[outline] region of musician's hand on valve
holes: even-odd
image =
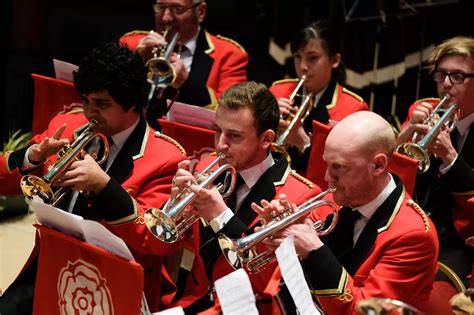
[[[278,104],[280,113],[279,130],[284,130],[288,126],[290,121],[290,117],[295,111],[293,106],[293,102],[290,99],[286,98],[279,98],[278,100]]]
[[[397,145],[408,142],[412,139],[413,135],[416,133],[420,136],[419,139],[415,139],[415,141],[419,141],[429,130],[429,126],[423,123],[433,110],[433,106],[429,103],[423,102],[415,108],[409,121],[405,127],[400,133],[397,139]]]
[[[143,61],[145,62],[152,58],[154,54],[153,55],[154,49],[155,51],[157,47],[166,45],[166,41],[161,34],[153,31],[154,32],[151,32],[146,36],[139,40],[138,44],[137,45],[136,50],[141,56]]]
[[[46,138],[41,142],[39,144],[35,144],[30,147],[28,151],[28,160],[33,163],[37,164],[45,161],[47,157],[56,153],[66,145],[70,142],[68,139],[60,139],[60,138],[66,127],[65,123],[64,125],[59,128],[51,138]]]
[[[448,129],[444,128],[438,134],[433,140],[428,147],[428,150],[434,154],[441,159],[445,167],[450,165],[457,157],[457,153],[451,141],[450,137],[450,133]]]
[[[217,217],[227,209],[227,206],[217,188],[213,187],[210,189],[201,188],[196,185],[191,185],[190,190],[195,193],[195,197],[191,203],[193,211],[198,215],[204,219],[209,221]]]
[[[83,151],[82,155],[82,159],[73,162],[63,174],[58,178],[57,185],[71,187],[75,190],[82,191],[91,191],[97,194],[103,189],[105,188],[110,179],[110,177],[91,156]]]
[[[174,68],[176,72],[176,78],[172,85],[175,89],[179,89],[184,83],[187,79],[189,75],[188,71],[187,71],[183,62],[179,55],[175,53],[173,53],[170,58],[170,62]]]

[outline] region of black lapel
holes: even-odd
[[[343,265],[350,275],[354,275],[356,271],[369,254],[374,245],[376,239],[379,233],[378,229],[386,226],[389,222],[389,220],[397,209],[395,208],[399,202],[399,199],[404,197],[404,188],[402,182],[397,176],[392,174],[393,177],[396,183],[396,188],[377,210],[367,224],[360,235],[358,240],[353,249],[350,253],[348,258]]]
[[[306,119],[304,123],[304,128],[307,133],[312,132],[312,121],[315,120],[323,124],[327,124],[329,121],[329,115],[328,111],[326,107],[327,105],[331,104],[335,90],[336,85],[336,81],[332,80],[325,91],[321,97],[316,107],[312,109],[310,113]]]
[[[351,233],[349,225],[350,223],[348,213],[353,210],[348,207],[344,207],[339,210],[338,215],[339,213],[338,221],[333,231],[326,236],[321,237],[322,241],[330,247],[334,255],[339,259],[349,252],[352,248],[352,244],[347,244],[346,240],[347,238],[347,233]],[[332,219],[332,215],[329,215],[326,220],[325,226],[328,226]]]
[[[107,172],[110,176],[116,179],[119,183],[123,183],[133,170],[133,157],[138,154],[139,154],[144,140],[145,133],[147,130],[147,125],[145,119],[141,116],[138,124],[131,134],[118,154]]]
[[[470,129],[469,127],[469,132],[467,136],[466,140],[462,148],[461,153],[462,158],[472,167],[474,167],[474,131],[472,127],[472,123]]]
[[[237,215],[248,227],[255,218],[256,214],[251,208],[251,203],[255,201],[258,205],[262,199],[270,201],[276,196],[275,182],[281,181],[289,166],[286,160],[282,155],[278,155],[278,159],[275,164],[264,173],[258,180],[244,200],[237,213]],[[276,152],[271,155],[277,156]]]
[[[207,87],[207,81],[214,61],[205,51],[210,48],[207,41],[204,29],[201,29],[197,39],[196,48],[193,58],[191,70],[187,79],[180,89],[180,93],[177,99],[177,101],[193,105],[204,106],[211,104],[211,99]]]

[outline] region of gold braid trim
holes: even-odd
[[[123,37],[135,35],[146,35],[153,31],[152,29],[152,31],[138,30],[135,30],[128,32],[121,36]]]
[[[343,93],[348,94],[352,96],[358,100],[358,101],[362,103],[363,102],[364,102],[363,98],[357,94],[352,91],[345,88],[343,88],[342,91]]]
[[[407,201],[407,205],[411,207],[421,216],[425,226],[425,232],[428,232],[430,229],[430,225],[428,219],[428,218],[423,210],[417,203],[410,199],[408,200]]]
[[[284,79],[278,80],[272,83],[272,87],[273,86],[280,84],[287,83],[292,83],[297,82],[301,79],[297,78],[286,78],[288,79]]]
[[[160,132],[155,132],[155,136],[171,143],[177,147],[185,157],[187,154],[183,146],[177,141],[175,139]]]
[[[4,153],[5,161],[4,160],[5,164],[5,169],[9,172],[12,170],[9,168],[9,164],[8,162],[9,156],[12,152],[13,151],[8,151]]]
[[[225,37],[221,35],[217,35],[216,37],[223,40],[231,43],[238,47],[241,51],[245,52],[245,50],[243,46],[236,41],[227,37]]]
[[[415,103],[425,102],[434,101],[440,101],[440,98],[433,97],[429,97],[427,98],[423,98],[415,101]]]
[[[292,172],[291,170],[290,176],[291,174],[294,178],[308,186],[310,189],[314,188],[314,183],[313,183],[308,179],[297,173],[293,170]]]

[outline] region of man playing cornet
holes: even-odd
[[[307,277],[312,294],[318,298],[324,310],[329,314],[353,314],[358,301],[372,297],[382,297],[400,300],[423,310],[426,306],[437,269],[438,245],[435,227],[421,209],[411,200],[399,178],[388,172],[388,164],[395,146],[395,136],[389,124],[383,118],[372,112],[356,112],[341,120],[331,131],[326,141],[323,155],[328,164],[325,177],[330,187],[337,189],[333,194],[335,203],[344,206],[339,212],[339,219],[335,229],[324,238],[320,238],[313,228],[314,212],[302,222],[296,222],[264,242],[272,247],[278,246],[288,235],[293,235],[296,249]],[[267,219],[269,213],[284,211],[291,202],[284,196],[270,203],[262,201],[262,207],[254,206],[260,217]],[[292,204],[293,210],[296,211],[296,205]]]
[[[415,196],[422,207],[430,213],[430,217],[435,224],[439,235],[440,247],[440,261],[448,265],[466,282],[466,276],[471,274],[472,258],[471,250],[463,241],[468,237],[474,235],[474,170],[474,134],[472,130],[474,119],[474,39],[469,37],[454,37],[443,42],[434,49],[428,62],[431,74],[437,85],[437,90],[440,97],[448,96],[446,108],[457,104],[460,110],[459,117],[452,132],[447,128],[443,128],[437,132],[432,142],[428,147],[428,151],[431,155],[429,170],[424,174],[419,174],[416,179]],[[416,102],[410,107],[407,120],[396,142],[401,143],[409,141],[415,132],[422,138],[431,128],[424,122],[440,99],[427,99]]]
[[[186,313],[193,314],[213,306],[216,297],[213,291],[213,282],[233,270],[224,257],[218,243],[217,234],[222,233],[231,238],[240,238],[244,233],[250,234],[258,221],[256,213],[251,209],[251,203],[258,203],[263,199],[271,200],[279,193],[283,193],[296,202],[302,202],[320,192],[319,188],[307,180],[292,172],[286,159],[282,155],[269,152],[274,139],[279,119],[278,104],[273,96],[264,85],[253,82],[245,82],[233,86],[221,96],[216,113],[215,127],[216,133],[215,140],[216,150],[226,156],[219,164],[229,164],[235,168],[239,177],[235,189],[236,195],[225,200],[215,187],[210,189],[188,184],[195,178],[188,170],[189,162],[181,162],[175,177],[172,191],[173,195],[185,188],[196,194],[190,205],[193,212],[209,223],[206,227],[198,221],[192,228],[193,237],[186,240],[191,243],[185,255],[188,259],[188,264],[184,263],[178,277],[178,295],[173,302],[185,307]],[[269,296],[262,295],[263,289],[268,281],[268,277],[259,274],[251,277],[255,292],[259,294],[259,306],[261,313],[268,313],[270,302]],[[271,266],[267,275],[271,274]]]
[[[109,43],[95,49],[84,58],[74,76],[74,83],[84,103],[71,111],[54,117],[44,133],[33,137],[31,145],[2,157],[2,162],[10,172],[2,171],[0,175],[7,177],[17,177],[19,173],[35,172],[39,177],[47,171],[47,164],[43,163],[47,158],[56,159],[52,155],[68,142],[73,142],[89,120],[96,120],[97,124],[93,127],[94,131],[108,137],[110,149],[107,161],[100,165],[88,154],[84,152],[65,169],[52,184],[55,188],[61,186],[72,188],[56,206],[62,209],[103,223],[120,236],[134,252],[135,258],[147,270],[146,283],[155,283],[147,296],[152,311],[159,310],[159,291],[153,290],[158,287],[162,276],[161,263],[162,257],[173,250],[172,246],[161,246],[160,256],[141,256],[143,239],[147,236],[148,230],[143,221],[143,213],[147,208],[162,205],[169,197],[172,178],[177,169],[178,163],[184,159],[184,150],[173,140],[154,131],[147,124],[142,114],[142,108],[145,97],[146,70],[139,55],[115,43]],[[0,313],[23,314],[18,308],[1,308],[15,305],[26,308],[25,312],[31,315],[31,290],[20,291],[29,285],[34,287],[34,279],[27,279],[30,283],[15,283],[4,293],[0,307]],[[34,261],[27,268],[32,269],[36,267]],[[88,196],[78,191],[88,191]]]

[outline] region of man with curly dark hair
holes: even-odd
[[[74,74],[74,84],[82,99],[82,107],[54,117],[45,132],[32,138],[31,145],[17,151],[8,153],[3,158],[9,177],[32,172],[43,174],[47,172],[45,164],[46,159],[56,159],[54,155],[67,143],[73,141],[90,121],[96,121],[93,131],[105,135],[109,141],[110,151],[107,161],[100,165],[91,155],[84,152],[80,159],[74,161],[54,182],[54,186],[65,186],[73,189],[56,205],[62,209],[105,224],[114,232],[123,238],[134,253],[136,259],[148,272],[146,282],[160,283],[162,256],[169,254],[176,246],[162,244],[160,254],[151,258],[138,255],[142,251],[140,247],[149,232],[143,221],[143,212],[150,207],[158,207],[169,199],[172,179],[177,170],[178,163],[184,159],[184,150],[176,141],[157,132],[150,128],[143,117],[142,109],[146,94],[146,76],[147,70],[138,54],[114,43],[100,46],[87,55]],[[12,312],[16,314],[31,313],[34,276],[24,276],[30,271],[35,274],[37,259],[33,253],[24,273],[6,291],[0,304],[0,314],[6,306],[18,304],[28,309],[10,308],[5,309],[5,313]],[[153,291],[148,295],[152,310],[158,309],[160,292]],[[92,141],[84,150],[90,152],[93,146],[101,147]],[[101,148],[95,148],[96,152],[101,152]],[[88,191],[87,195],[81,194],[82,191]],[[26,302],[29,295],[31,304]]]

